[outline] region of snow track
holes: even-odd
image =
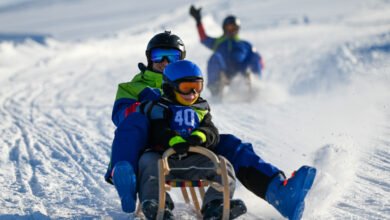
[[[93,114],[87,115],[82,112],[98,112],[94,115],[100,115],[102,110],[109,110],[104,106],[95,106],[91,103],[84,107],[77,103],[73,105],[68,105],[69,91],[74,90],[82,91],[82,84],[86,82],[86,77],[94,72],[90,68],[74,77],[68,73],[55,72],[56,76],[54,81],[39,74],[39,68],[31,67],[30,75],[19,72],[7,80],[5,91],[10,91],[2,94],[2,106],[1,111],[7,123],[2,132],[5,146],[2,151],[10,156],[1,161],[5,168],[6,172],[2,172],[1,176],[6,184],[5,190],[11,190],[7,194],[13,198],[7,198],[3,207],[4,213],[12,213],[17,209],[21,214],[32,215],[39,213],[45,216],[56,217],[76,217],[79,212],[81,218],[90,215],[96,217],[94,209],[100,206],[107,206],[102,201],[101,197],[105,194],[102,173],[108,160],[109,148],[107,136],[102,138],[98,135],[94,138],[90,138],[86,131],[87,121],[95,118]],[[31,73],[38,73],[34,79],[29,78]],[[105,126],[97,117],[95,123]],[[89,135],[100,132],[95,129]]]

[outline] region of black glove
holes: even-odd
[[[188,142],[180,136],[178,135],[177,135],[173,137],[169,140],[169,146],[173,148],[177,154],[184,154],[188,152],[190,146]]]
[[[183,143],[178,143],[172,146],[173,148],[176,152],[176,153],[180,155],[180,154],[184,154],[188,152],[190,145],[186,142],[181,142]]]
[[[201,145],[206,142],[206,136],[202,131],[196,130],[192,132],[190,136],[186,138],[187,142],[192,146],[197,146]]]
[[[196,9],[193,5],[191,5],[190,10],[189,12],[191,16],[195,19],[196,23],[199,24],[201,23],[201,8]]]
[[[203,143],[204,143],[202,139],[198,136],[196,135],[192,135],[187,138],[186,139],[189,145],[194,146],[198,146],[202,144]]]

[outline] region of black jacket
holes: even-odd
[[[174,117],[170,107],[175,105],[178,106],[183,106],[172,100],[163,95],[161,98],[155,101],[151,101],[143,102],[139,107],[139,111],[147,116],[150,122],[150,136],[149,144],[148,148],[157,151],[164,151],[169,148],[169,140],[176,135],[180,135],[178,131],[172,130],[170,123],[172,117]],[[197,101],[192,105],[188,107],[194,109],[200,119],[198,126],[192,131],[197,130],[202,131],[206,136],[206,142],[200,145],[214,151],[215,148],[219,141],[219,134],[218,130],[215,126],[212,121],[212,117],[210,113],[210,108],[207,101],[200,97],[199,97]]]

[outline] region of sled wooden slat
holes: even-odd
[[[197,187],[200,195],[200,199],[202,202],[205,194],[205,188],[203,187],[207,186],[215,188],[218,191],[223,193],[223,212],[222,219],[225,220],[229,219],[230,203],[230,195],[226,165],[226,161],[223,157],[219,157],[209,150],[203,147],[198,146],[194,147],[190,147],[188,152],[193,152],[201,154],[209,158],[213,163],[212,169],[215,169],[216,173],[221,176],[222,183],[214,182],[206,180],[190,181],[192,180],[172,180],[166,181],[166,176],[171,172],[168,162],[168,157],[176,153],[172,148],[165,151],[162,157],[159,161],[158,165],[159,173],[159,206],[156,220],[162,220],[164,213],[166,197],[166,192],[170,190],[171,187],[180,187],[184,199],[187,204],[190,204],[190,201],[187,189],[185,188],[189,188],[192,199],[192,202],[197,213],[201,216],[201,211],[200,213],[201,205],[194,188]]]
[[[205,192],[204,187],[199,187],[199,191],[201,196],[201,199],[202,201],[205,195]]]
[[[194,206],[197,211],[200,211],[200,207],[199,203],[194,187],[189,187],[190,192],[192,197],[192,199]]]
[[[185,203],[189,204],[190,202],[188,194],[186,187],[181,187],[182,194],[185,201]]]
[[[158,162],[159,176],[159,203],[157,215],[156,219],[158,220],[162,220],[164,215],[165,206],[166,196],[166,191],[170,190],[168,189],[170,188],[166,188],[165,177],[166,175],[164,167],[164,161],[160,159]],[[160,202],[163,201],[165,202]]]

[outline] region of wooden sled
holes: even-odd
[[[227,167],[227,163],[225,158],[219,157],[209,150],[203,147],[198,146],[196,147],[190,147],[189,152],[201,154],[209,158],[213,163],[213,167],[218,175],[220,175],[222,180],[222,184],[215,182],[202,179],[195,181],[179,179],[171,180],[167,181],[166,177],[174,168],[171,169],[168,164],[168,158],[176,152],[172,148],[165,151],[162,157],[158,162],[159,176],[159,206],[156,220],[162,220],[164,213],[166,197],[166,193],[173,187],[180,187],[186,204],[191,204],[188,193],[187,189],[188,187],[192,198],[192,202],[194,207],[197,214],[201,217],[201,203],[198,201],[203,201],[205,191],[204,187],[213,187],[218,191],[223,193],[223,207],[224,205],[222,220],[229,220],[230,208],[230,196],[228,180]],[[199,200],[194,187],[197,187],[201,198]],[[184,170],[181,167],[180,170]]]

